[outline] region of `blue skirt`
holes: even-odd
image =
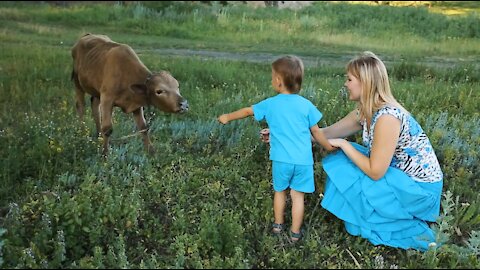
[[[322,162],[327,178],[324,195],[321,206],[345,222],[345,227],[348,233],[368,239],[373,245],[384,245],[406,249],[410,248],[424,251],[428,249],[428,244],[435,241],[435,234],[425,221],[434,222],[439,215],[443,181],[428,183],[419,182],[415,181],[402,171],[390,166],[383,178],[375,181],[364,173],[340,150],[325,157]],[[367,156],[367,149],[359,144],[351,143],[355,148]]]

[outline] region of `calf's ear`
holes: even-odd
[[[147,88],[145,84],[135,84],[131,86],[131,88],[136,94],[143,95],[147,95]]]

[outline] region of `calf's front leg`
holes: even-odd
[[[140,107],[140,108],[134,111],[133,112],[134,119],[136,123],[138,131],[142,133],[143,142],[145,148],[149,154],[154,154],[155,150],[150,140],[146,123],[143,112],[143,107]]]

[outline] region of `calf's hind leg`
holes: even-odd
[[[78,85],[76,85],[75,94],[76,101],[75,104],[77,114],[81,122],[82,121],[83,122],[84,121],[85,107],[85,95],[84,91],[80,89]]]
[[[101,131],[100,120],[100,99],[92,96],[91,98],[92,116],[95,122],[96,127],[96,131],[95,138],[99,138],[98,137]]]
[[[101,130],[103,141],[103,153],[102,151],[103,156],[107,156],[108,154],[109,139],[111,134],[113,131],[112,115],[113,111],[113,102],[109,100],[111,99],[101,97],[100,100],[100,116],[101,120],[100,122]]]

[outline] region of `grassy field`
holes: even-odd
[[[479,195],[480,133],[479,107],[480,99],[480,5],[475,2],[428,2],[420,6],[387,6],[364,1],[356,3],[320,2],[300,10],[251,7],[239,4],[222,5],[217,1],[209,5],[196,2],[141,2],[130,4],[53,6],[20,2],[0,2],[0,268],[383,268],[480,268],[480,199]],[[441,216],[433,226],[442,245],[423,253],[373,245],[363,239],[348,235],[341,222],[320,206],[325,180],[321,160],[325,153],[317,149],[315,153],[316,192],[306,196],[305,238],[295,246],[288,244],[287,235],[276,237],[269,233],[273,221],[271,175],[267,146],[259,141],[258,131],[266,125],[247,118],[222,127],[216,120],[217,115],[255,103],[274,94],[270,84],[270,58],[293,53],[308,61],[302,93],[324,113],[320,126],[331,125],[354,107],[340,90],[344,82],[344,66],[351,57],[364,50],[372,50],[386,61],[395,95],[416,118],[431,140],[445,174]],[[100,143],[93,136],[95,125],[89,116],[81,123],[75,114],[74,86],[69,77],[72,69],[71,46],[86,32],[105,34],[117,42],[129,44],[151,70],[168,70],[178,79],[182,95],[189,100],[190,112],[182,115],[171,115],[147,107],[146,114],[157,155],[147,156],[139,136],[135,136],[133,117],[115,109],[113,139],[110,156],[104,160],[100,157]],[[225,57],[225,53],[243,56],[236,59]]]

